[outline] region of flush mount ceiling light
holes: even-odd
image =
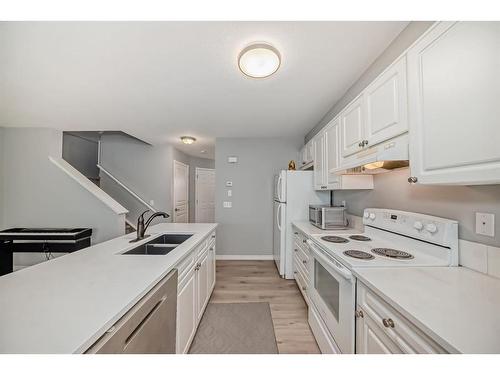
[[[193,137],[189,136],[183,136],[180,138],[181,140],[184,144],[188,144],[188,145],[193,143],[197,140]]]
[[[278,50],[270,45],[265,43],[254,43],[241,51],[238,60],[238,64],[241,71],[246,75],[255,78],[262,78],[270,76],[277,71],[281,63],[281,57]]]

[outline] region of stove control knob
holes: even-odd
[[[421,231],[423,228],[423,223],[419,221],[415,221],[413,226],[414,226],[415,229],[419,231]]]
[[[431,223],[430,223],[426,225],[425,228],[429,233],[433,233],[437,232],[437,226],[435,224]]]
[[[376,216],[375,213],[371,213],[370,212],[369,217],[371,220],[375,220]]]
[[[369,212],[364,212],[364,216],[363,214],[364,218],[368,219],[370,215]]]

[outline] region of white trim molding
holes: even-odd
[[[273,260],[273,256],[272,254],[270,255],[216,255],[216,260]]]

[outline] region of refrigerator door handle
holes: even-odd
[[[280,216],[281,204],[278,204],[278,207],[276,213],[277,211],[277,218],[276,216],[277,224],[278,228],[281,233],[282,227],[281,229]]]
[[[282,202],[282,196],[281,198],[282,188],[282,177],[281,172],[278,176],[278,178],[276,186],[277,191],[276,192],[277,197],[280,202]]]

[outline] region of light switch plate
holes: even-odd
[[[227,190],[227,195],[228,197],[232,197],[232,190]]]
[[[236,156],[229,156],[228,159],[228,163],[237,163],[238,159]]]
[[[486,213],[476,213],[476,233],[482,235],[494,237],[495,235],[495,216],[494,214]]]
[[[223,203],[223,207],[226,208],[232,208],[232,202],[228,201],[224,201]]]

